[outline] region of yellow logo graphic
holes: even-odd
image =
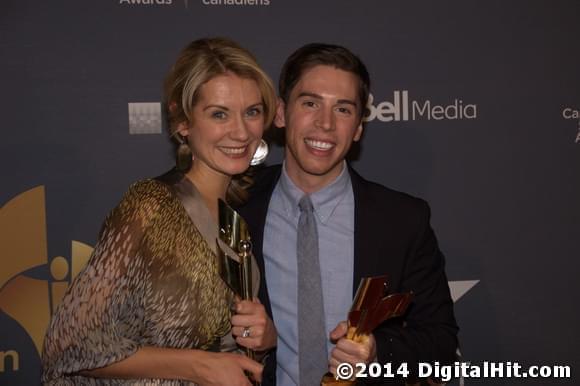
[[[66,280],[70,268],[71,281],[85,265],[92,251],[90,246],[73,240],[71,244],[71,264],[62,256],[53,257],[48,263],[45,194],[44,186],[38,186],[17,196],[5,204],[0,210],[0,309],[18,323],[27,333],[33,341],[37,351],[40,355],[46,329],[52,314],[61,300],[69,284]],[[28,270],[49,264],[51,280],[42,280],[25,276]]]

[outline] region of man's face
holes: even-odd
[[[362,132],[362,126],[359,113],[363,107],[358,105],[358,77],[353,73],[344,71],[331,66],[318,65],[305,71],[290,93],[286,105],[282,101],[278,109],[275,121],[277,126],[286,128],[286,147],[285,152],[287,172],[296,184],[306,191],[317,190],[332,182],[342,171],[342,163],[353,142],[360,139]]]

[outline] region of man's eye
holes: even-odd
[[[344,114],[350,114],[352,113],[351,109],[350,109],[346,107],[338,107],[337,110],[339,113]]]
[[[309,107],[314,107],[316,106],[315,102],[311,101],[304,101],[303,104],[304,106]]]

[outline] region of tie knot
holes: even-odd
[[[299,203],[299,207],[301,212],[312,213],[313,211],[313,205],[309,195],[305,195],[300,199]]]

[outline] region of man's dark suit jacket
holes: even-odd
[[[453,306],[444,269],[444,259],[430,225],[430,209],[426,202],[366,180],[349,167],[355,201],[354,262],[354,281],[353,296],[361,277],[388,274],[389,293],[412,291],[415,297],[403,319],[387,321],[373,332],[377,343],[378,362],[393,362],[393,372],[399,363],[406,362],[411,370],[416,369],[416,362],[453,362],[455,358],[458,328],[454,317]],[[253,251],[262,275],[259,294],[268,314],[273,317],[267,289],[268,278],[264,274],[264,263],[262,251],[265,221],[271,196],[281,173],[281,165],[262,169],[256,176],[249,202],[238,210],[249,224],[253,242]],[[268,359],[264,372],[263,386],[275,385],[275,351]],[[392,380],[381,382],[376,381],[372,384],[392,384]]]

